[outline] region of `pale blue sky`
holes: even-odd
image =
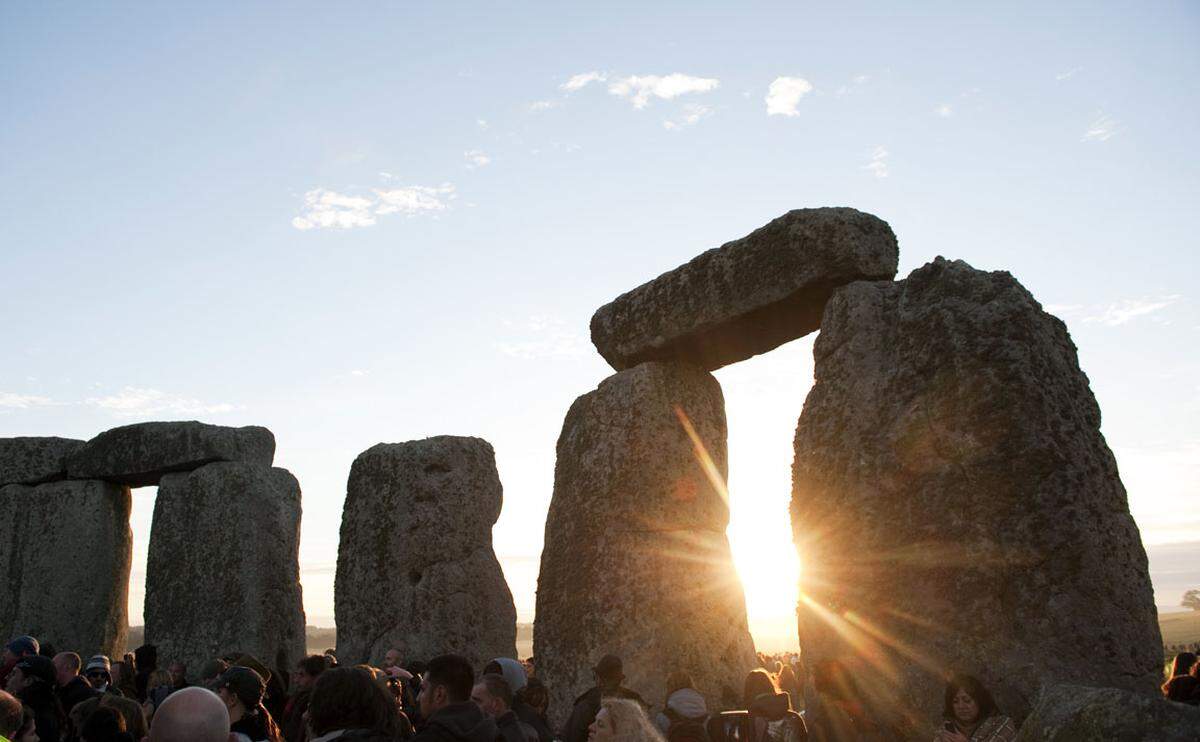
[[[1196,3],[923,5],[759,3],[440,3],[143,4],[7,3],[0,7],[0,297],[0,433],[84,436],[139,419],[198,418],[221,424],[265,424],[277,433],[279,464],[295,471],[305,492],[302,561],[310,622],[330,622],[338,521],[350,461],[371,444],[445,433],[481,435],[495,444],[507,499],[495,539],[523,619],[529,619],[558,430],[569,403],[610,372],[586,339],[593,310],[621,292],[795,207],[850,205],[887,219],[900,239],[902,275],[939,254],[1012,273],[1068,323],[1104,412],[1104,423],[1147,543],[1200,541],[1200,382],[1197,237],[1200,8]],[[729,404],[734,546],[740,568],[789,558],[786,512],[792,433],[812,372],[811,338],[719,373]],[[791,584],[774,591],[747,585],[760,642],[789,634]],[[142,561],[153,497],[139,493],[134,524]]]

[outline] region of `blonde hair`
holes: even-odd
[[[601,703],[601,708],[608,711],[615,742],[664,742],[662,735],[656,727],[651,723],[640,704],[634,700],[615,698],[604,698]]]

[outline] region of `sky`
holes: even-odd
[[[300,558],[308,623],[330,625],[340,510],[351,461],[370,445],[447,434],[482,436],[494,445],[506,496],[494,541],[522,620],[530,621],[557,437],[570,402],[612,373],[587,339],[589,316],[616,295],[797,207],[852,206],[887,220],[899,238],[901,277],[939,255],[1011,273],[1068,326],[1103,412],[1103,431],[1117,458],[1164,610],[1200,575],[1178,565],[1200,564],[1200,315],[1197,304],[1200,98],[1200,7],[1194,3],[924,4],[699,2],[683,3],[260,3],[151,4],[3,3],[0,15],[0,434],[83,437],[138,420],[199,419],[223,425],[265,424],[277,435],[277,464],[295,472],[305,493]],[[727,399],[732,511],[729,533],[759,647],[794,645],[795,560],[787,518],[793,431],[812,378],[812,336],[717,372]],[[131,623],[139,624],[153,489],[135,490]]]

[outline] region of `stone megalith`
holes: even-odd
[[[859,663],[866,694],[915,725],[922,739],[940,716],[943,672],[960,671],[980,676],[1005,712],[1019,720],[1027,714],[1036,691],[1049,682],[1068,682],[1153,692],[1161,672],[1161,642],[1146,557],[1112,454],[1100,432],[1100,413],[1064,323],[1050,316],[1009,273],[977,271],[965,263],[938,258],[899,282],[857,282],[833,294],[814,347],[816,380],[798,422],[793,470],[792,524],[802,563],[799,641],[808,666],[827,658]]]
[[[389,648],[398,648],[410,659],[426,660],[449,651],[467,657],[477,668],[494,657],[515,657],[516,615],[511,593],[493,550],[492,529],[502,510],[502,489],[491,444],[477,437],[440,436],[402,443],[375,445],[358,456],[351,467],[342,519],[335,585],[335,607],[339,661],[380,663]]]
[[[898,245],[889,225],[876,217],[850,208],[795,209],[740,239],[706,251],[685,264],[623,294],[595,312],[591,320],[591,339],[602,356],[619,372],[645,361],[682,361],[711,370],[760,354],[817,329],[825,303],[834,289],[857,280],[893,279],[898,267]]]
[[[305,654],[305,625],[298,565],[301,507],[300,485],[290,471],[244,463],[224,462],[209,464],[188,473],[163,474],[155,503],[148,556],[145,607],[145,643],[157,645],[160,659],[184,661],[193,682],[206,660],[236,652],[252,654],[272,670],[287,675]]]
[[[558,440],[553,497],[548,514],[537,591],[534,642],[539,674],[551,692],[551,712],[565,720],[576,697],[593,685],[592,669],[603,654],[616,654],[623,659],[627,685],[649,699],[663,698],[667,673],[677,669],[689,672],[714,709],[725,684],[737,689],[756,661],[747,623],[744,594],[732,562],[726,534],[729,513],[724,489],[727,473],[726,424],[722,391],[716,379],[700,368],[680,363],[649,362],[611,376],[571,405]]]
[[[1194,742],[1200,738],[1200,708],[1188,704],[1170,701],[1162,697],[1135,693],[1111,688],[1097,688],[1069,685],[1055,685],[1047,688],[1039,695],[1036,706],[1021,728],[1017,738],[1018,742],[1054,742],[1129,741],[1152,740],[1156,742]]]
[[[0,438],[0,486],[11,484],[33,485],[66,478],[66,458],[83,445],[85,441],[56,437],[15,437],[11,438]]]
[[[76,479],[85,478],[102,479],[136,487],[157,485],[165,473],[192,471],[206,464],[221,461],[244,462],[270,468],[276,447],[274,437],[268,429],[258,426],[232,427],[212,425],[195,421],[178,422],[143,422],[119,427],[103,432],[89,441],[67,459],[68,476]]]
[[[11,485],[0,487],[0,589],[0,632],[5,636],[32,634],[44,643],[87,656],[98,653],[116,656],[125,649],[128,626],[127,610],[132,541],[130,526],[131,496],[127,487],[101,481],[55,481],[35,486]]]

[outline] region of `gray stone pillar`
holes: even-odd
[[[350,472],[342,520],[335,587],[335,607],[339,662],[379,664],[389,648],[399,648],[407,659],[427,660],[441,653],[460,653],[478,668],[494,657],[515,657],[516,617],[512,596],[492,547],[492,529],[502,510],[502,489],[491,444],[484,440],[470,437],[442,436],[422,440],[374,446],[356,457]]]
[[[129,525],[131,498],[129,488],[101,481],[60,481],[31,486],[12,484],[0,488],[0,576],[0,631],[7,637],[29,634],[61,650],[76,651],[85,657],[98,652],[117,656],[125,647],[128,626],[127,609],[132,539]]]
[[[727,475],[726,426],[723,397],[718,381],[702,369],[681,363],[648,362],[609,377],[596,390],[578,398],[568,412],[557,445],[554,493],[547,520],[538,586],[534,638],[538,674],[552,692],[551,710],[560,723],[570,712],[574,699],[594,684],[591,670],[603,654],[621,656],[627,685],[652,703],[664,697],[666,676],[672,670],[688,671],[715,709],[726,684],[740,694],[740,682],[755,663],[753,643],[748,631],[743,590],[733,567],[726,534],[728,508],[723,491]],[[681,418],[691,424],[712,468],[708,470]]]
[[[1153,692],[1161,676],[1161,642],[1145,553],[1112,455],[1100,431],[1100,413],[1063,322],[1048,314],[1012,276],[938,258],[899,282],[859,282],[837,291],[825,310],[815,349],[815,382],[796,429],[792,521],[802,565],[799,640],[808,668],[825,659],[845,662],[867,698],[926,740],[942,709],[943,673],[958,670],[979,676],[1005,712],[1021,720],[1044,683],[1067,682]]]
[[[212,463],[186,473],[162,474],[155,506],[148,557],[145,611],[146,643],[157,645],[160,660],[186,662],[190,679],[195,680],[204,661],[233,652],[251,653],[274,672],[289,673],[305,652],[305,627],[298,564],[302,496],[298,482],[289,471],[247,463]]]

